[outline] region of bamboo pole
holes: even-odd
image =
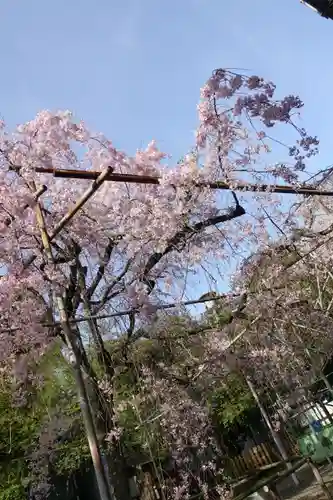
[[[61,319],[61,326],[67,342],[71,348],[74,355],[74,373],[76,384],[78,389],[80,405],[85,427],[88,442],[99,492],[101,500],[113,500],[110,486],[111,486],[106,475],[102,455],[98,441],[96,430],[87,392],[83,377],[79,359],[70,325],[69,325],[62,297],[57,297],[57,303],[59,312]]]
[[[292,474],[305,464],[309,460],[306,458],[301,459],[292,466],[290,470],[286,468],[284,471],[280,471],[276,473],[272,476],[268,478],[265,478],[259,481],[245,492],[240,494],[236,496],[234,500],[244,500],[257,491],[267,485],[268,486],[273,483],[276,483],[277,481],[289,476],[291,474]]]
[[[318,468],[314,463],[312,460],[308,460],[308,462],[315,478],[320,487],[324,494],[327,499],[328,500],[332,500],[333,498],[327,486],[324,481],[322,476]]]
[[[37,189],[39,190],[34,189],[35,192],[34,193],[33,197],[35,201],[39,201],[38,200],[42,194],[43,194],[47,191],[47,187],[44,185]],[[5,220],[4,224],[8,227],[10,226],[15,218],[13,217],[9,217]],[[25,204],[23,207],[23,210],[26,210],[30,206],[29,204]]]
[[[320,406],[325,416],[325,420],[328,420],[328,423],[332,425],[333,423],[333,419],[332,415],[328,410],[326,406],[323,402],[319,402],[319,406]]]
[[[203,182],[194,184],[199,187],[208,187],[212,189],[258,192],[271,192],[283,194],[299,194],[304,195],[333,196],[333,191],[324,191],[319,189],[315,186],[308,186],[276,185],[268,185],[264,184],[260,185],[246,183],[235,186],[231,186],[227,183],[223,181],[215,182]],[[58,169],[37,167],[35,170],[37,173],[52,174],[56,177],[62,178],[83,179],[97,179],[101,173],[97,171],[86,171],[70,169]],[[114,173],[110,172],[105,179],[105,181],[160,185],[160,178],[151,176],[141,175]]]
[[[93,195],[103,183],[108,175],[112,172],[112,167],[108,167],[103,171],[99,175],[76,203],[74,207],[63,217],[55,227],[52,233],[48,236],[48,240],[50,243],[76,214],[82,207]],[[25,263],[25,268],[29,267],[34,261],[38,257],[34,253]],[[34,182],[31,184],[34,186]]]
[[[98,442],[96,431],[82,372],[79,353],[76,344],[76,340],[68,322],[68,318],[61,295],[56,297],[58,309],[60,317],[60,323],[65,336],[66,342],[71,349],[74,357],[73,370],[79,396],[79,400],[88,442],[101,500],[113,500],[106,475]],[[42,242],[47,256],[51,263],[54,261],[50,242],[45,224],[45,221],[41,207],[37,202],[36,211],[37,222],[41,233]]]
[[[320,369],[320,373],[319,375],[332,397],[333,399],[333,388],[328,379],[322,371]]]
[[[283,444],[283,443],[278,434],[274,429],[269,417],[263,405],[262,404],[253,384],[248,376],[245,376],[245,380],[252,395],[255,400],[264,420],[265,420],[267,426],[271,434],[279,452],[284,461],[286,461],[286,465],[289,470],[291,470],[292,466],[288,459],[288,455]],[[299,486],[299,481],[296,474],[292,473],[292,478],[295,486]]]
[[[93,195],[112,172],[114,170],[110,167],[108,167],[103,171],[101,172],[91,185],[85,192],[82,196],[76,203],[74,207],[63,217],[55,227],[49,238],[51,242],[59,233],[65,226],[76,214],[82,207]]]
[[[320,368],[318,370],[317,366],[317,363],[312,354],[301,337],[298,333],[294,331],[294,333],[301,346],[303,346],[306,356],[310,362],[315,374],[322,380],[327,389],[331,395],[331,396],[333,400],[333,388],[328,379]],[[329,419],[331,422],[332,418],[330,415]]]
[[[153,306],[157,310],[167,310],[167,309],[204,303],[214,301],[220,300],[225,298],[236,297],[240,294],[222,294],[215,297],[199,299],[192,300],[188,301],[176,302],[168,304],[164,304]],[[140,309],[129,309],[131,310],[119,311],[119,312],[101,315],[90,315],[88,319],[86,316],[70,319],[69,320],[70,324],[77,323],[86,322],[92,320],[97,320],[111,318],[116,317],[127,316],[132,313],[140,312]],[[59,325],[59,322],[52,323],[46,323],[42,325],[50,327]]]

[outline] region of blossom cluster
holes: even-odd
[[[230,259],[235,253],[242,254],[270,239],[271,218],[263,217],[262,207],[275,217],[284,213],[281,200],[270,192],[249,194],[242,193],[239,199],[228,192],[222,193],[206,185],[219,180],[227,182],[235,189],[245,182],[299,180],[299,159],[316,153],[318,140],[295,126],[293,114],[303,106],[299,98],[290,95],[280,100],[275,99],[275,85],[258,77],[249,77],[218,69],[202,89],[199,107],[199,123],[194,151],[175,165],[166,153],[160,151],[154,141],[133,156],[121,151],[105,136],[91,132],[84,122],[78,122],[69,111],[42,111],[32,120],[9,132],[2,123],[0,137],[0,364],[16,363],[26,366],[24,358],[34,361],[50,346],[59,331],[49,326],[59,319],[55,295],[62,295],[70,317],[82,311],[82,293],[79,273],[85,271],[86,290],[92,312],[140,309],[149,317],[155,305],[170,299],[171,293],[184,292],[189,274],[208,261],[225,263],[230,269]],[[91,184],[88,180],[63,180],[35,172],[36,167],[59,168],[103,171],[108,166],[116,173],[147,175],[159,178],[159,184],[105,182],[75,216],[51,242],[53,258],[52,263],[43,247],[37,207],[41,209],[49,235]],[[271,164],[268,158],[272,140],[268,133],[278,122],[289,126],[299,137],[294,150],[292,145],[286,149],[295,163]],[[36,196],[42,185],[46,187],[42,195]],[[171,292],[166,290],[172,282]]]

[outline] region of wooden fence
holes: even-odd
[[[228,458],[226,462],[226,472],[233,478],[238,478],[249,474],[259,469],[277,462],[281,461],[281,456],[276,450],[273,444],[268,442],[255,446],[239,455],[231,458]],[[288,451],[291,456],[298,454],[297,445],[290,443],[290,448]]]

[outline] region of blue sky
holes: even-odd
[[[333,66],[330,61],[333,38],[333,22],[322,18],[296,0],[130,0],[114,1],[99,0],[89,1],[1,0],[0,5],[1,28],[0,32],[1,46],[0,112],[10,126],[31,119],[39,109],[71,109],[80,118],[84,119],[93,130],[103,132],[112,139],[116,146],[131,153],[155,137],[163,150],[172,154],[175,160],[191,147],[197,120],[196,106],[199,96],[199,88],[216,67],[243,68],[273,80],[281,93],[298,93],[305,102],[304,125],[321,139],[321,153],[317,160],[319,169],[332,162],[330,126],[333,114]]]
[[[276,82],[281,93],[299,93],[305,102],[304,123],[322,139],[320,164],[330,163],[331,134],[333,66],[329,63],[333,38],[333,22],[322,18],[296,0],[146,0],[44,1],[2,0],[0,4],[1,48],[0,112],[8,123],[15,124],[32,118],[39,109],[69,108],[96,130],[104,132],[120,147],[131,152],[153,138],[158,140],[162,148],[178,157],[191,146],[197,119],[196,108],[200,87],[216,66],[247,68]]]

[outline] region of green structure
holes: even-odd
[[[312,430],[304,434],[299,438],[298,442],[299,448],[301,455],[306,456],[310,456],[314,462],[319,463],[323,462],[329,457],[333,457],[333,425],[327,425],[318,432]]]

